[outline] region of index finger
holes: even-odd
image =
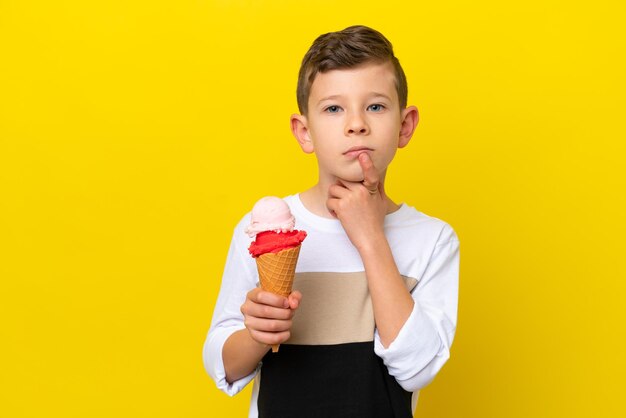
[[[365,152],[360,154],[358,159],[364,175],[363,185],[369,190],[373,190],[377,189],[379,181],[379,175],[377,171],[374,166],[373,162],[370,156]]]
[[[259,291],[255,292],[252,296],[252,300],[257,303],[271,306],[281,308],[289,308],[289,302],[287,298],[283,296],[272,293],[268,291],[263,290],[259,288]]]

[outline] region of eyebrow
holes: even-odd
[[[384,98],[390,101],[391,101],[391,98],[385,94],[376,92],[375,92],[368,95],[368,98],[377,98],[379,97]],[[332,95],[319,99],[318,104],[324,101],[338,99],[342,97],[341,95]]]

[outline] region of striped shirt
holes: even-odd
[[[449,357],[456,327],[458,287],[459,241],[454,231],[447,223],[424,214],[405,204],[385,218],[384,225],[386,235],[399,271],[415,303],[411,314],[393,342],[387,348],[382,345],[375,326],[372,304],[362,261],[338,220],[320,217],[307,210],[296,194],[285,198],[296,220],[296,228],[307,231],[307,239],[303,242],[297,266],[294,287],[304,296],[293,320],[290,339],[281,345],[278,353],[269,352],[250,375],[230,384],[226,380],[221,354],[224,342],[234,332],[244,328],[241,307],[248,291],[259,285],[255,262],[246,252],[251,240],[243,231],[250,221],[250,214],[245,215],[235,228],[223,274],[220,292],[203,352],[205,368],[220,389],[232,396],[254,381],[249,417],[289,418],[294,417],[411,417],[415,409],[419,390],[430,383]]]

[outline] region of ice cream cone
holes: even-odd
[[[282,296],[288,297],[292,290],[293,282],[295,274],[295,269],[299,254],[301,245],[283,250],[276,253],[268,253],[260,255],[256,259],[257,268],[262,289]],[[278,352],[278,345],[272,345],[272,352]]]
[[[267,196],[260,199],[254,206],[251,213],[249,226],[245,229],[245,233],[255,240],[248,247],[249,254],[256,259],[257,266],[261,288],[266,291],[286,297],[291,293],[295,272],[296,265],[300,251],[301,243],[307,235],[306,231],[294,229],[295,225],[295,220],[286,201],[275,196]],[[272,345],[272,352],[277,352],[279,345]]]

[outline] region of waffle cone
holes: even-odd
[[[288,297],[291,292],[295,275],[295,269],[299,254],[301,245],[296,246],[298,247],[289,248],[276,253],[268,253],[260,255],[256,259],[257,268],[262,289],[285,297]],[[272,352],[278,352],[278,345],[272,345]]]
[[[301,247],[299,244],[297,247],[289,248],[276,253],[266,253],[256,258],[256,262],[262,289],[286,297],[291,293],[295,273],[295,269]]]

